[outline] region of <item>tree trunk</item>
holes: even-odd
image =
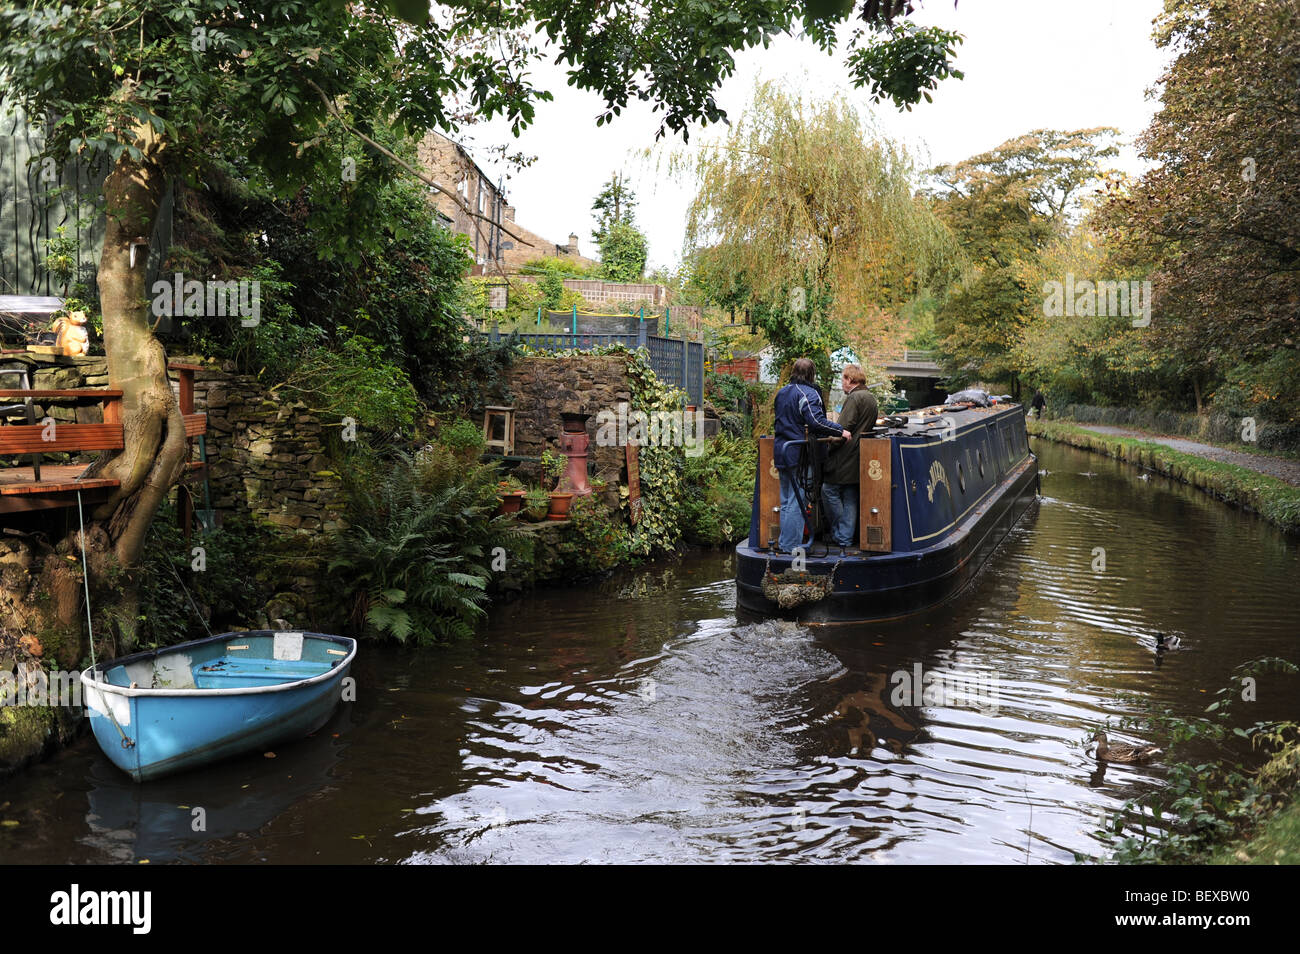
[[[107,222],[98,274],[109,387],[123,390],[124,449],[117,455],[97,461],[89,471],[97,476],[117,478],[121,483],[112,496],[92,514],[107,533],[112,558],[90,568],[92,587],[113,562],[125,573],[117,590],[101,593],[98,608],[115,618],[129,645],[133,637],[138,599],[138,564],[151,520],[183,468],[187,447],[181,412],[168,380],[166,350],[153,333],[147,288],[148,246],[166,187],[161,161],[164,142],[153,128],[145,124],[133,129],[134,142],[144,155],[137,160],[124,151],[103,184]]]

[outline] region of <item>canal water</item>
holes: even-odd
[[[1184,717],[1199,715],[1241,662],[1265,655],[1300,660],[1299,541],[1193,490],[1072,448],[1039,443],[1043,497],[967,595],[943,609],[899,623],[812,629],[785,622],[736,619],[731,556],[699,552],[583,587],[540,593],[494,611],[482,639],[440,651],[363,647],[356,666],[358,697],[311,739],[194,773],[138,786],[111,766],[88,736],[0,788],[0,841],[0,863],[166,862],[379,863],[792,861],[906,863],[1063,863],[1104,850],[1095,833],[1100,814],[1164,783],[1166,767],[1113,765],[1100,772],[1081,745],[1098,723],[1165,710]],[[1261,680],[1258,701],[1243,706],[1243,721],[1300,715],[1293,677]],[[1158,657],[1148,646],[1155,630],[1179,634],[1182,648]]]

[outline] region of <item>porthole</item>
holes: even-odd
[[[985,471],[981,448],[977,448],[977,453],[976,453],[979,472],[981,477],[985,476]]]
[[[957,467],[957,471],[959,487],[963,493],[965,491],[964,471],[961,462],[958,462]]]

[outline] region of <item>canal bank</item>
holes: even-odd
[[[1254,512],[1285,531],[1300,534],[1300,488],[1274,476],[1231,463],[1177,450],[1151,441],[1116,434],[1100,433],[1078,424],[1057,420],[1031,419],[1026,424],[1031,436],[1091,451],[1134,464],[1205,491],[1220,500]]]

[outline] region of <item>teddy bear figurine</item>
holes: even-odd
[[[57,319],[53,326],[56,336],[55,346],[58,353],[74,357],[88,354],[89,346],[89,336],[86,327],[87,317],[84,311],[77,310]]]

